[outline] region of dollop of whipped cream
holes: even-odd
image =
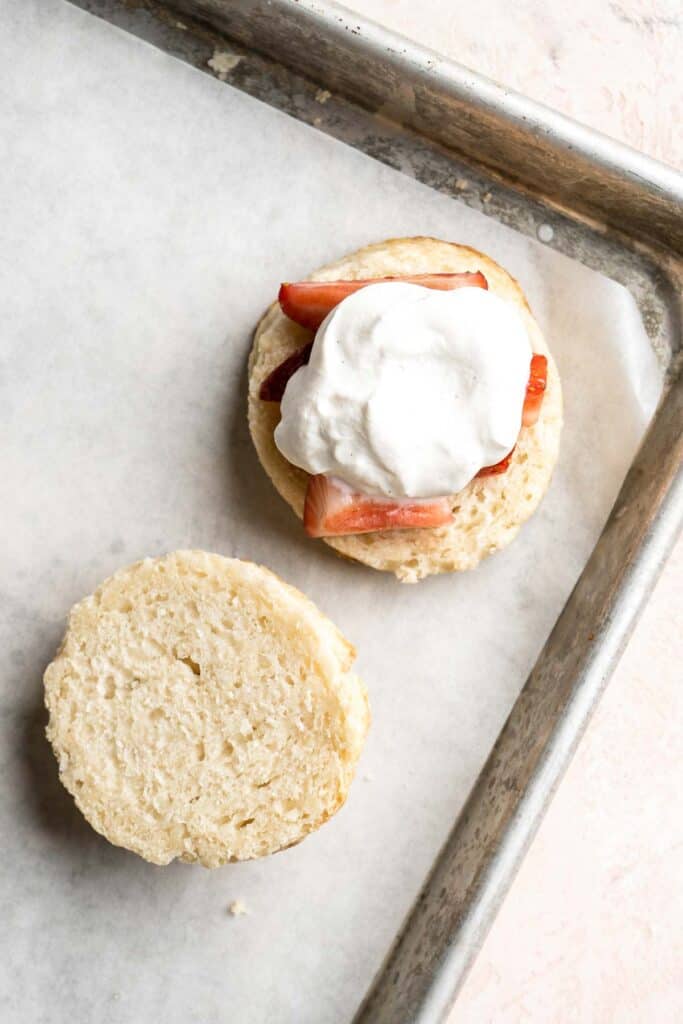
[[[511,451],[519,435],[532,350],[525,324],[515,306],[489,291],[473,287],[441,292],[409,283],[387,282],[366,286],[336,305],[318,329],[309,364],[299,369],[288,382],[281,405],[281,420],[275,431],[276,446],[290,462],[312,474],[332,475],[365,494],[395,498],[430,498],[459,492],[484,466],[494,465]]]

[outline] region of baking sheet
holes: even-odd
[[[8,942],[0,962],[9,1020],[192,1021],[327,1023],[350,1017],[422,882],[606,518],[660,390],[660,375],[631,297],[621,287],[57,0],[7,0],[0,13],[2,238],[0,411],[3,445],[3,648],[10,656],[2,679],[2,910]],[[368,241],[406,233],[430,233],[482,247],[519,277],[554,350],[564,381],[567,423],[559,468],[545,504],[513,545],[467,576],[433,579],[411,588],[341,560],[309,540],[264,477],[251,448],[245,421],[245,364],[253,325],[279,284]],[[267,861],[208,872],[182,865],[156,870],[92,834],[61,790],[43,734],[40,675],[58,640],[68,607],[120,564],[184,545],[261,560],[310,594],[356,644],[373,706],[374,726],[349,803],[336,819],[304,844]],[[226,905],[239,897],[251,913],[232,919]]]

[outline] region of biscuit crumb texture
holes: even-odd
[[[107,839],[160,866],[177,858],[209,867],[268,854],[296,843],[336,813],[346,797],[370,722],[366,691],[350,669],[356,653],[335,627],[305,596],[259,565],[198,551],[181,551],[123,568],[72,609],[62,647],[45,672],[45,697],[49,715],[47,734],[59,762],[60,778],[91,825]]]
[[[231,916],[244,916],[250,912],[242,900],[235,900],[230,903],[228,910]]]
[[[490,290],[515,305],[525,322],[533,350],[548,357],[547,389],[536,425],[523,427],[507,473],[475,479],[451,499],[453,522],[438,528],[387,531],[323,539],[343,556],[392,573],[402,582],[414,582],[430,574],[474,569],[484,557],[507,545],[538,506],[549,485],[558,454],[562,422],[562,394],[557,368],[517,281],[489,257],[468,247],[427,237],[393,239],[368,246],[312,274],[310,280],[358,279],[426,273],[455,273],[479,270],[486,276]],[[310,332],[289,320],[274,302],[258,325],[249,364],[249,426],[258,456],[278,492],[302,519],[308,474],[288,462],[278,450],[272,436],[281,416],[279,404],[259,400],[260,384],[277,365],[311,339]]]

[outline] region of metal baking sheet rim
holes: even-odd
[[[366,106],[383,110],[395,91],[389,114],[431,140],[461,153],[473,144],[485,167],[496,172],[495,152],[503,153],[511,178],[580,220],[597,217],[619,238],[624,246],[647,252],[675,292],[671,330],[675,338],[666,391],[598,542],[562,612],[424,886],[355,1017],[353,1024],[432,1024],[445,1018],[626,642],[683,523],[683,376],[680,371],[681,295],[683,288],[683,178],[672,170],[439,57],[325,0],[151,0],[135,0],[135,4],[155,11],[167,6],[204,20],[225,35]],[[415,90],[422,84],[420,122],[416,122]],[[90,9],[88,0],[73,0]]]

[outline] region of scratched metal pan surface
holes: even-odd
[[[227,41],[241,59],[215,71],[235,86],[449,195],[460,181],[459,199],[529,236],[542,232],[544,242],[625,285],[636,299],[649,337],[667,374],[664,394],[595,549],[555,625],[467,801],[355,1019],[356,1024],[433,1024],[445,1017],[664,562],[683,521],[683,379],[681,375],[683,252],[683,179],[673,171],[323,0],[216,0],[72,0],[204,70],[215,47]],[[315,102],[321,87],[332,94],[327,104]]]

